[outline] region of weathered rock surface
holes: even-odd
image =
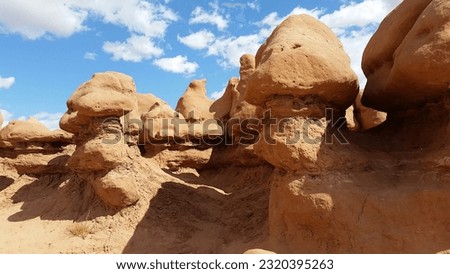
[[[136,89],[133,79],[125,74],[114,72],[106,72],[104,73],[97,73],[93,75],[92,79],[81,85],[72,95],[67,102],[67,106],[68,110],[60,120],[60,127],[65,130],[74,133],[78,133],[81,127],[89,125],[90,117],[104,117],[111,116],[120,117],[137,107]]]
[[[363,92],[360,92],[357,97],[353,106],[354,108],[354,117],[359,128],[359,130],[368,130],[372,128],[377,127],[385,121],[387,117],[387,113],[383,112],[364,106],[361,101]]]
[[[176,112],[162,100],[150,94],[137,94],[131,77],[115,72],[99,73],[75,91],[67,103],[68,110],[60,125],[74,134],[51,132],[36,121],[13,122],[0,132],[0,232],[0,253],[34,252],[39,253],[244,253],[248,254],[279,253],[450,253],[450,226],[450,94],[436,95],[433,84],[448,80],[447,75],[436,73],[436,78],[425,82],[427,86],[414,86],[411,97],[398,104],[404,95],[400,89],[390,90],[392,97],[378,101],[380,94],[372,93],[377,109],[389,111],[386,120],[381,123],[380,112],[361,105],[355,77],[340,44],[330,30],[308,16],[292,16],[279,26],[254,57],[248,54],[241,57],[240,79],[231,79],[224,96],[215,102],[207,100],[204,81],[193,81],[180,102],[180,108],[188,117]],[[385,65],[391,63],[408,72],[401,55],[416,57],[409,49],[416,47],[421,52],[446,55],[435,42],[444,41],[448,24],[447,1],[406,1],[379,27],[395,37],[376,35],[371,42],[367,66],[378,76],[369,76],[369,83],[384,73]],[[358,130],[347,130],[344,111],[353,103],[354,110],[347,110]],[[415,85],[409,76],[398,79],[397,87]],[[421,35],[409,36],[417,26],[428,26]],[[233,119],[238,121],[237,135],[240,142],[235,142]],[[431,57],[429,69],[434,69],[435,54]]]
[[[73,151],[73,134],[61,130],[49,131],[46,126],[35,119],[32,118],[28,120],[16,120],[12,121],[0,131],[0,147],[6,150],[2,153],[5,157],[4,162],[16,171],[19,175],[26,174],[32,176],[37,176],[45,174],[63,174],[67,172],[66,163],[68,158],[68,154]]]
[[[32,118],[28,120],[15,120],[9,123],[6,127],[2,129],[0,135],[0,139],[11,142],[23,143],[38,142],[48,143],[55,142],[64,142],[69,143],[72,141],[73,135],[67,132],[60,130],[50,131],[46,126],[35,119]]]
[[[206,88],[206,79],[200,80],[193,80],[189,85],[182,97],[179,100],[175,109],[179,112],[190,122],[201,121],[214,118],[214,113],[210,112],[210,108],[213,102],[207,97]]]
[[[76,144],[76,150],[68,160],[68,166],[82,179],[90,183],[100,198],[107,204],[114,207],[125,207],[136,203],[139,198],[137,188],[133,185],[137,184],[135,177],[124,176],[117,182],[114,170],[130,168],[139,160],[140,154],[137,146],[139,130],[134,130],[132,126],[125,127],[125,115],[135,110],[135,114],[139,112],[137,96],[133,79],[126,75],[115,72],[96,73],[92,79],[80,86],[67,101],[68,111],[62,118],[60,122],[61,127],[71,131],[75,134]],[[100,178],[94,174],[101,174]]]
[[[237,91],[237,86],[239,82],[238,78],[233,77],[229,81],[226,88],[224,94],[220,98],[213,102],[210,108],[210,112],[214,113],[214,118],[220,120],[225,121],[229,119],[231,111],[236,104],[237,100],[236,96],[238,92]]]
[[[350,67],[350,60],[336,36],[328,27],[319,21],[307,15],[293,15],[280,24],[257,52],[255,63],[255,71],[249,78],[247,84],[246,98],[249,102],[260,106],[278,98],[286,103],[279,107],[297,110],[303,106],[297,106],[293,98],[302,98],[306,96],[311,96],[344,110],[352,104],[358,92],[358,84],[357,77]]]
[[[364,105],[383,111],[392,112],[402,109],[413,108],[420,105],[448,94],[450,78],[450,2],[446,0],[419,0],[417,1],[404,1],[392,12],[385,18],[368,44],[364,52],[362,66],[368,80],[362,101]]]
[[[241,137],[242,130],[241,126],[245,120],[252,120],[260,118],[262,115],[262,107],[251,104],[246,100],[247,85],[249,77],[254,73],[255,69],[255,57],[250,54],[244,54],[240,59],[240,76],[239,81],[237,85],[233,90],[233,102],[231,106],[230,113],[230,121],[227,127],[227,133],[234,139],[238,142]]]

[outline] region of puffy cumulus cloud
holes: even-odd
[[[36,119],[45,125],[48,129],[53,130],[59,129],[59,122],[61,118],[63,115],[63,113],[52,113],[44,112],[40,112],[31,116],[32,117]]]
[[[372,36],[373,32],[371,28],[369,29],[364,29],[356,31],[352,31],[348,33],[345,33],[339,36],[340,39],[343,45],[345,50],[349,56],[351,61],[351,66],[359,78],[360,86],[364,87],[367,81],[367,80],[363,72],[361,67],[361,63],[363,52],[368,42]]]
[[[350,2],[341,6],[338,10],[320,17],[320,20],[330,27],[338,36],[351,60],[351,66],[358,76],[361,87],[364,87],[367,81],[361,67],[361,63],[363,52],[367,44],[379,23],[385,18],[387,14],[403,1],[401,0],[365,0],[359,3]]]
[[[8,77],[4,78],[0,76],[0,89],[9,89],[15,82],[15,77]]]
[[[239,67],[240,65],[239,61],[241,56],[246,53],[255,54],[257,50],[262,42],[263,38],[258,34],[254,34],[252,35],[246,35],[235,37],[224,37],[217,39],[212,43],[208,46],[207,55],[212,56],[217,56],[219,57],[218,61],[221,66],[226,68],[235,67]]]
[[[365,27],[371,24],[379,24],[391,10],[399,4],[402,0],[366,0],[359,3],[351,2],[348,4],[343,5],[337,10],[329,14],[326,14],[320,17],[320,20],[326,24],[338,33],[344,32],[346,28],[353,27]]]
[[[197,70],[199,66],[197,63],[193,62],[189,62],[187,57],[186,56],[178,55],[178,56],[171,58],[163,58],[155,60],[153,63],[160,68],[165,71],[180,74],[193,74]]]
[[[124,42],[117,41],[113,42],[105,42],[103,46],[103,50],[107,53],[113,54],[112,55],[113,60],[121,60],[134,62],[138,62],[155,57],[159,57],[163,54],[163,50],[155,45],[151,38],[141,35],[133,35]]]
[[[113,59],[137,62],[154,57],[158,57],[163,53],[162,49],[155,46],[156,43],[164,38],[168,26],[173,22],[178,20],[178,15],[168,7],[163,4],[140,0],[99,0],[95,1],[89,0],[2,0],[0,11],[0,31],[8,33],[18,33],[28,39],[37,39],[47,35],[59,37],[68,37],[77,32],[88,29],[88,17],[109,24],[125,27],[131,35],[126,41],[105,42],[103,47],[104,51],[111,54]],[[89,53],[84,56],[85,59],[95,60],[95,55]]]
[[[208,47],[215,39],[215,35],[211,32],[207,30],[203,30],[199,31],[183,37],[178,36],[178,41],[187,46],[190,48],[198,50],[204,49]]]
[[[237,36],[227,36],[215,37],[214,34],[204,30],[184,37],[179,37],[180,42],[193,49],[201,50],[206,48],[206,56],[218,56],[218,63],[225,68],[239,67],[240,65],[239,61],[241,56],[246,53],[256,54],[259,47],[275,27],[291,14],[297,14],[306,13],[316,17],[317,17],[324,12],[318,9],[308,10],[298,7],[289,14],[280,18],[276,12],[271,13],[268,15],[261,21],[256,24],[262,28],[257,33],[253,34]],[[258,4],[254,0],[253,5]]]
[[[223,30],[227,28],[229,23],[228,19],[219,13],[219,7],[217,3],[217,2],[213,3],[210,3],[210,7],[212,8],[212,11],[208,12],[203,8],[199,6],[198,6],[193,10],[191,14],[191,18],[189,20],[189,24],[208,24],[215,25],[219,30]]]
[[[224,36],[217,37],[207,31],[192,34],[185,37],[179,37],[179,41],[192,49],[205,50],[207,56],[217,56],[219,64],[226,68],[235,67],[239,67],[239,59],[242,54],[247,53],[255,54],[258,48],[271,33],[273,29],[289,16],[296,14],[308,14],[322,21],[335,31],[351,59],[351,64],[358,76],[362,85],[364,85],[366,80],[361,68],[362,53],[368,41],[373,34],[376,27],[388,13],[403,0],[365,0],[359,3],[352,1],[347,1],[335,11],[328,13],[322,8],[307,9],[300,7],[295,8],[285,16],[280,16],[277,12],[272,12],[255,24],[261,28],[256,33],[239,36]],[[238,7],[231,2],[225,5],[229,7]]]
[[[2,7],[0,10],[0,27],[3,32],[12,33],[18,33],[28,39],[38,39],[48,34],[60,37],[67,37],[72,35],[77,32],[87,29],[86,22],[90,14],[95,19],[100,18],[103,22],[126,27],[129,32],[145,35],[149,37],[163,37],[170,22],[178,20],[178,16],[170,9],[164,5],[140,0],[130,0],[126,1],[118,0],[100,0],[96,1],[86,0],[35,0],[31,1],[25,0],[2,0]]]
[[[245,35],[236,37],[234,36],[227,36],[217,37],[212,33],[206,30],[204,30],[182,37],[178,36],[178,40],[183,44],[193,49],[198,50],[206,49],[206,55],[218,57],[218,62],[222,67],[226,68],[239,67],[240,65],[239,60],[242,55],[246,53],[250,53],[255,54],[262,41],[265,36],[260,33],[251,35]]]
[[[2,0],[0,11],[0,28],[3,32],[12,33],[17,33],[28,39],[37,39],[47,34],[49,34],[60,37],[68,37],[75,33],[86,29],[84,23],[88,15],[88,11],[77,8],[73,1],[69,1],[59,0],[61,1],[35,0],[31,1],[27,0]]]
[[[163,37],[170,22],[176,21],[179,17],[170,9],[163,5],[140,0],[129,0],[125,1],[121,0],[100,0],[96,1],[88,0],[69,0],[75,2],[77,7],[88,11],[92,14],[100,17],[104,22],[126,27],[129,32],[135,33],[151,37]]]

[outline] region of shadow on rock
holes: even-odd
[[[243,169],[226,168],[220,171],[214,169],[202,171],[193,185],[170,182],[164,183],[150,203],[149,209],[137,227],[134,234],[123,251],[125,253],[241,253],[260,244],[267,227],[269,192],[268,174],[273,169],[265,167]],[[227,185],[226,191],[220,186]],[[178,174],[184,178],[187,174]]]
[[[19,222],[29,220],[38,217],[44,220],[89,220],[111,213],[103,205],[94,194],[90,186],[88,188],[85,183],[73,176],[63,175],[47,175],[39,178],[19,189],[12,197],[13,203],[24,203],[21,207],[21,211],[9,216],[8,221],[15,222]]]
[[[10,178],[6,176],[0,176],[0,192],[4,190],[14,183],[14,179]]]

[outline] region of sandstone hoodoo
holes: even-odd
[[[450,85],[450,2],[446,0],[419,0],[415,1],[404,1],[392,12],[385,18],[365,49],[362,62],[362,67],[368,79],[362,101],[364,105],[383,111],[394,112],[399,110],[422,105],[432,100],[436,100],[449,93]]]
[[[301,101],[306,97],[313,97],[325,103],[329,103],[341,109],[345,109],[352,104],[359,90],[357,76],[350,67],[350,60],[341,43],[333,32],[324,24],[308,15],[295,15],[289,17],[277,27],[257,52],[255,62],[255,70],[249,78],[247,84],[246,99],[251,103],[258,105],[268,105],[290,109],[293,115],[302,110]]]
[[[67,102],[67,111],[60,120],[62,130],[50,131],[37,120],[13,121],[0,130],[0,252],[17,253],[244,253],[248,254],[281,253],[450,253],[450,160],[449,27],[450,13],[448,0],[404,0],[383,22],[365,50],[362,64],[368,80],[365,90],[360,92],[357,78],[350,66],[350,60],[336,36],[326,25],[307,15],[292,15],[278,26],[254,55],[245,53],[240,59],[239,78],[231,77],[222,97],[212,102],[206,95],[206,80],[192,80],[174,108],[153,94],[138,94],[132,77],[118,72],[97,73],[73,92]]]
[[[188,121],[192,122],[205,120],[213,118],[213,113],[210,112],[210,108],[213,102],[207,97],[206,90],[206,79],[200,80],[193,80],[189,85],[182,97],[179,100],[175,109],[182,114]]]
[[[263,127],[261,134],[262,140],[254,146],[257,154],[276,167],[289,170],[299,170],[306,169],[312,171],[324,170],[335,166],[334,159],[336,152],[340,147],[325,153],[329,148],[322,143],[327,132],[327,124],[326,109],[330,110],[337,120],[354,101],[358,93],[358,84],[356,75],[350,67],[350,60],[336,36],[326,25],[307,15],[295,15],[289,17],[277,27],[257,52],[254,72],[249,76],[245,96],[247,100],[260,106],[265,113],[276,125]],[[323,151],[324,158],[318,156]]]
[[[68,161],[68,166],[73,170],[84,180],[90,183],[98,194],[108,205],[120,207],[127,206],[136,203],[139,197],[134,176],[119,176],[121,171],[133,169],[136,159],[141,156],[137,144],[139,133],[124,127],[120,118],[138,107],[135,85],[132,77],[116,72],[95,73],[92,79],[80,86],[67,101],[68,110],[61,120],[60,124],[62,128],[75,134],[76,149]]]
[[[229,80],[226,88],[223,95],[214,102],[212,104],[210,108],[210,112],[214,113],[214,118],[225,122],[229,119],[231,110],[236,107],[237,99],[237,93],[238,95],[237,87],[239,82],[238,78],[233,77]]]

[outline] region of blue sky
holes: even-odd
[[[206,78],[209,97],[216,98],[224,88],[229,78],[238,76],[239,57],[245,53],[255,53],[259,46],[277,25],[289,14],[307,13],[326,23],[338,35],[352,60],[352,66],[358,74],[363,86],[365,80],[360,68],[362,51],[379,23],[401,0],[360,0],[356,1],[334,0],[295,0],[271,1],[267,0],[233,1],[133,0],[0,0],[0,108],[6,123],[13,119],[24,119],[32,116],[40,120],[52,129],[57,128],[59,118],[66,109],[65,102],[74,90],[96,72],[112,70],[129,74],[134,78],[139,92],[155,94],[174,106],[192,79]]]

